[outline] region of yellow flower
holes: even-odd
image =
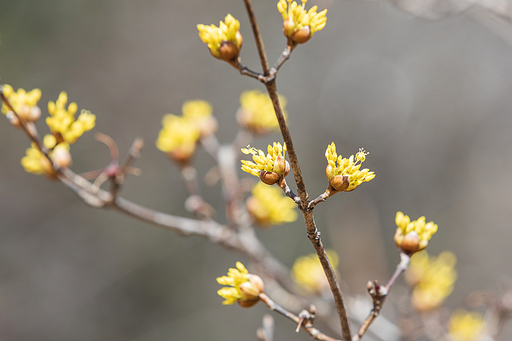
[[[55,173],[51,162],[46,157],[37,147],[33,142],[31,147],[26,150],[26,155],[21,160],[22,165],[27,172],[39,175],[44,174],[51,178],[55,177]],[[69,167],[71,164],[71,155],[69,152],[70,147],[68,143],[64,142],[53,147],[49,154],[50,157],[55,164],[60,167]]]
[[[453,313],[450,319],[449,326],[449,333],[451,337],[454,341],[474,341],[479,340],[483,333],[485,326],[484,320],[481,315],[475,312],[471,313],[461,309],[459,309]]]
[[[162,122],[163,127],[160,132],[156,144],[157,148],[166,153],[175,160],[182,162],[188,161],[195,151],[197,142],[199,140],[201,132],[199,128],[194,121],[186,117],[174,116],[176,115],[168,114],[163,117]]]
[[[94,128],[96,117],[89,111],[82,109],[80,115],[75,119],[75,115],[78,108],[75,102],[69,103],[67,110],[66,107],[68,97],[66,92],[61,92],[56,102],[50,101],[48,104],[48,109],[50,116],[46,118],[46,122],[52,133],[57,138],[57,142],[67,142],[71,144],[75,143],[85,132]]]
[[[218,125],[216,119],[212,115],[213,110],[212,106],[209,102],[202,100],[191,100],[184,103],[182,107],[182,112],[184,117],[192,121],[196,124],[200,131],[202,137],[204,137],[215,133]]]
[[[25,121],[32,122],[37,120],[41,116],[41,111],[37,104],[41,97],[41,89],[34,89],[28,92],[21,88],[15,92],[11,85],[6,84],[2,86],[4,95],[6,97],[16,113]],[[20,124],[14,114],[4,102],[2,108],[2,113],[6,114],[13,125],[17,126]]]
[[[247,201],[247,207],[249,212],[257,224],[264,226],[277,225],[292,222],[297,219],[296,204],[287,198],[279,188],[266,186],[266,185],[260,182],[252,188],[252,196]]]
[[[260,178],[265,183],[268,185],[273,185],[288,174],[290,167],[288,163],[284,158],[284,155],[286,151],[286,144],[284,144],[284,148],[279,142],[274,142],[272,146],[268,145],[267,151],[268,151],[267,155],[262,151],[249,146],[241,149],[245,155],[252,154],[254,162],[242,160],[242,170]]]
[[[207,44],[211,54],[215,57],[223,60],[230,61],[237,59],[242,45],[243,39],[241,33],[239,32],[240,24],[230,13],[225,18],[224,22],[220,21],[219,26],[211,25],[206,25],[198,24],[197,28],[199,32],[200,39]]]
[[[237,117],[240,125],[247,128],[251,132],[259,134],[263,134],[273,129],[278,129],[279,127],[275,114],[272,102],[267,94],[257,90],[243,92],[240,97],[240,108],[237,114]],[[283,108],[285,118],[287,117],[287,113],[284,109],[287,102],[285,97],[279,94],[279,98]]]
[[[438,226],[432,222],[426,223],[424,215],[417,220],[411,222],[409,216],[405,215],[401,211],[397,212],[395,220],[397,227],[394,239],[397,246],[401,251],[409,255],[411,255],[426,248],[430,239],[438,231]]]
[[[330,288],[321,264],[316,253],[297,258],[292,267],[292,277],[294,281],[307,291],[314,293],[319,293],[324,290]],[[336,252],[332,250],[327,250],[326,252],[333,268],[336,269],[338,265],[339,258]]]
[[[454,267],[456,263],[456,258],[454,254],[447,251],[443,252],[437,257],[430,257],[425,250],[412,257],[407,271],[405,274],[405,278],[409,285],[413,286],[412,303],[417,310],[424,312],[433,310],[440,307],[453,290],[454,283],[457,277]]]
[[[336,152],[336,147],[333,141],[326,149],[325,156],[327,158],[328,164],[326,168],[326,175],[330,184],[334,190],[333,192],[342,191],[352,191],[364,182],[367,182],[371,180],[375,177],[375,173],[366,169],[360,170],[361,165],[365,160],[368,153],[361,149],[359,151],[355,156],[351,155],[348,159],[344,158],[340,155],[338,156]]]
[[[318,13],[317,12],[318,7],[314,6],[308,11],[305,10],[305,5],[308,0],[302,0],[302,5],[297,4],[295,1],[289,0],[279,0],[277,7],[283,18],[283,34],[297,44],[305,43],[312,37],[314,33],[321,30],[325,27],[327,18],[326,17],[327,10],[324,10]]]
[[[218,277],[217,280],[218,284],[230,286],[221,288],[217,293],[226,300],[221,303],[225,305],[230,305],[237,302],[243,307],[249,307],[257,303],[259,299],[258,297],[260,293],[263,293],[264,287],[263,281],[259,276],[247,273],[249,272],[241,262],[236,262],[236,268],[230,268],[226,276]]]

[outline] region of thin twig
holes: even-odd
[[[372,282],[368,282],[367,288],[368,292],[372,298],[373,302],[373,307],[365,321],[363,323],[358,332],[352,339],[352,341],[357,341],[361,340],[368,330],[369,327],[380,314],[386,298],[397,279],[407,268],[410,260],[410,256],[402,252],[400,254],[401,260],[392,276],[386,285],[387,286],[382,286],[377,283],[377,281]]]
[[[264,303],[270,310],[275,312],[285,317],[296,324],[301,326],[301,327],[309,336],[315,340],[324,341],[338,341],[336,339],[324,334],[314,327],[310,314],[304,314],[310,318],[300,317],[290,312],[283,307],[274,302],[269,296],[262,292],[259,296],[260,301]]]
[[[278,71],[283,64],[290,58],[292,52],[296,45],[287,45],[286,47],[275,64],[270,70],[270,77],[274,77],[276,76]],[[268,79],[269,81],[273,79]]]

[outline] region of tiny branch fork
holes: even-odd
[[[351,333],[344,302],[340,288],[337,280],[320,238],[320,234],[317,229],[314,219],[312,210],[308,209],[309,200],[302,174],[291,136],[284,117],[282,107],[278,96],[275,77],[264,84],[271,99],[283,138],[286,144],[292,169],[297,187],[298,196],[301,201],[299,207],[302,211],[307,229],[308,238],[310,239],[320,260],[334,298],[341,325],[343,340],[351,340]],[[251,0],[244,0],[253,31],[264,74],[268,78],[270,72],[266,55],[264,48],[262,39],[252,6]]]
[[[368,292],[372,298],[373,302],[373,307],[365,321],[363,323],[358,332],[352,339],[352,341],[360,341],[367,331],[370,326],[373,322],[380,314],[382,308],[384,304],[386,298],[389,292],[399,276],[406,270],[409,264],[410,260],[410,256],[402,252],[400,254],[401,260],[392,276],[386,285],[387,286],[382,286],[377,283],[377,281],[368,281],[367,288]]]
[[[298,316],[290,312],[276,303],[268,296],[264,293],[259,294],[259,300],[267,306],[270,310],[275,312],[285,317],[296,324],[297,324],[297,332],[301,327],[312,339],[322,341],[338,341],[338,340],[324,334],[314,327],[313,323],[314,315],[314,306],[311,312],[304,310]]]

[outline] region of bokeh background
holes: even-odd
[[[466,295],[480,289],[503,292],[511,283],[512,159],[512,47],[508,39],[512,27],[499,26],[499,33],[467,15],[455,15],[436,21],[423,20],[383,2],[309,1],[329,10],[326,28],[305,45],[298,47],[278,75],[278,90],[288,98],[289,123],[310,196],[316,196],[326,188],[324,148],[334,140],[343,156],[355,153],[360,146],[371,152],[365,165],[377,173],[375,180],[348,194],[339,194],[316,208],[316,219],[325,244],[340,253],[340,271],[345,292],[364,295],[367,279],[387,280],[399,258],[393,242],[395,212],[400,209],[414,219],[424,214],[440,226],[428,249],[432,255],[447,249],[457,253],[459,278],[446,305],[451,309],[463,307]],[[261,305],[251,309],[221,306],[215,278],[244,258],[198,238],[184,238],[128,218],[115,212],[88,208],[60,184],[24,172],[19,162],[29,144],[26,137],[3,120],[0,127],[0,339],[7,340],[256,340],[255,332],[266,309]],[[257,70],[260,66],[242,1],[86,0],[0,0],[0,77],[16,88],[42,88],[42,109],[64,89],[80,108],[90,109],[97,117],[96,130],[114,138],[124,156],[136,135],[147,141],[142,158],[135,164],[144,171],[141,177],[129,177],[121,193],[131,200],[173,214],[189,216],[183,205],[186,194],[177,169],[154,145],[164,113],[179,114],[184,100],[201,98],[211,102],[220,125],[218,135],[222,143],[232,142],[237,130],[235,115],[241,90],[263,87],[252,79],[240,76],[228,65],[212,58],[197,34],[196,23],[217,24],[229,12],[241,21],[243,63]],[[258,233],[272,252],[289,267],[296,257],[314,252],[300,221]],[[275,1],[253,1],[271,63],[280,55],[285,43]],[[109,162],[108,150],[88,133],[73,148],[74,171],[82,172],[103,167]],[[291,323],[277,316],[277,340],[308,340],[303,334],[295,335]],[[206,199],[221,211],[218,186],[201,188]],[[202,177],[214,163],[200,150],[195,159]],[[277,134],[255,140],[257,148],[282,137]],[[383,313],[393,319],[394,309],[389,301]]]

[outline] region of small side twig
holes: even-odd
[[[380,314],[382,308],[384,304],[386,298],[389,292],[399,276],[406,270],[410,261],[410,256],[402,252],[400,254],[401,260],[392,276],[386,285],[387,286],[381,286],[376,282],[378,281],[368,282],[367,287],[368,292],[372,298],[373,302],[373,307],[365,321],[363,323],[358,332],[352,339],[352,341],[359,341],[366,333],[368,329],[373,322]]]
[[[257,334],[259,341],[273,341],[274,329],[274,320],[272,316],[268,314],[263,315],[262,323],[262,327],[257,329]]]
[[[308,334],[312,338],[315,340],[324,341],[339,341],[323,333],[314,327],[313,323],[314,317],[314,308],[312,313],[305,310],[300,313],[299,316],[295,315],[276,303],[267,295],[264,293],[259,294],[259,300],[267,306],[270,310],[275,312],[285,317],[296,324]]]

